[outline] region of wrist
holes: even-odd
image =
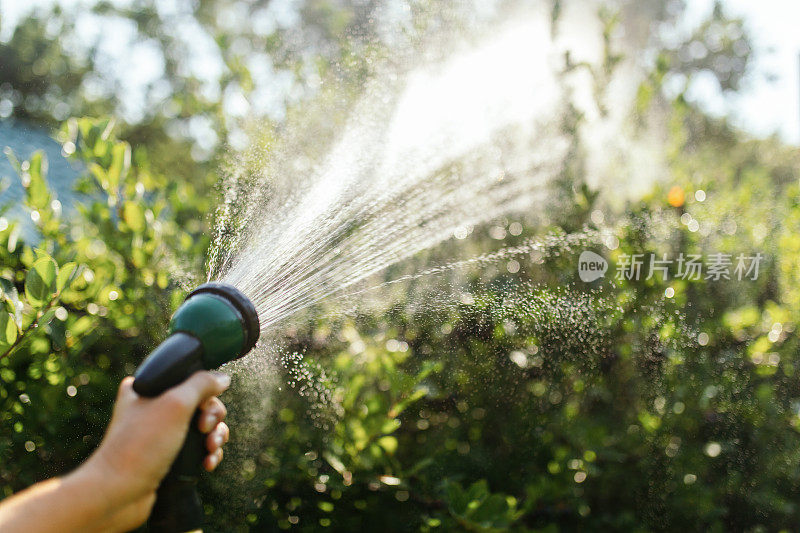
[[[38,483],[7,500],[0,507],[0,530],[15,533],[26,533],[30,531],[49,533],[108,531],[119,493],[99,470],[87,463],[67,475]]]
[[[84,516],[84,522],[88,525],[102,523],[111,512],[113,508],[115,498],[115,491],[107,479],[103,479],[98,469],[94,468],[87,462],[62,478],[62,488],[68,494],[76,495],[80,500],[79,504]]]
[[[99,450],[76,470],[62,479],[62,485],[66,492],[76,495],[74,505],[82,508],[84,526],[74,531],[93,532],[129,531],[143,524],[150,512],[155,498],[155,490],[147,490],[132,484],[130,479],[108,464]]]
[[[80,504],[87,514],[87,523],[95,527],[105,523],[122,507],[128,503],[129,498],[126,493],[124,484],[119,478],[118,474],[111,469],[104,467],[100,458],[94,455],[74,471],[62,478],[62,484],[67,493],[74,494],[81,500]]]

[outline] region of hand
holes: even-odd
[[[228,440],[229,430],[223,420],[226,414],[225,407],[216,396],[228,388],[231,379],[222,373],[197,372],[186,381],[155,398],[140,398],[132,389],[133,377],[124,378],[120,386],[111,422],[100,446],[86,462],[67,476],[44,481],[0,502],[0,529],[5,533],[45,533],[130,531],[145,522],[155,501],[155,492],[179,452],[196,409],[201,411],[198,423],[200,431],[206,434],[206,447],[209,452],[202,463],[206,470],[213,470],[222,458],[222,445]]]
[[[204,469],[213,471],[223,457],[222,446],[229,439],[229,428],[223,421],[226,415],[225,405],[216,397],[229,387],[230,379],[226,374],[213,372],[197,372],[186,381],[155,398],[141,398],[132,389],[133,377],[124,378],[120,386],[111,422],[99,448],[74,474],[102,480],[108,488],[104,492],[111,514],[105,523],[113,529],[125,530],[134,528],[146,521],[155,500],[155,492],[179,451],[185,439],[189,424],[197,408],[201,411],[197,422],[200,431],[205,434],[208,453],[203,462]]]

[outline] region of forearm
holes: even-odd
[[[126,509],[124,502],[114,501],[115,493],[110,486],[110,480],[89,465],[85,464],[73,472],[65,476],[44,481],[29,488],[0,503],[0,531],[7,533],[49,533],[121,530],[126,517],[118,515]]]

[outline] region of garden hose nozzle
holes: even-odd
[[[247,353],[255,346],[261,331],[257,313],[251,301],[237,289],[227,284],[214,282],[203,284],[190,293],[171,319],[168,336],[140,365],[134,375],[133,389],[141,396],[154,397],[186,380],[196,371],[214,369]],[[178,533],[201,529],[204,513],[197,491],[197,483],[201,469],[201,462],[206,453],[203,436],[193,421],[183,447],[157,492],[157,497],[148,523],[150,531]]]

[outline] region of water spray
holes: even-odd
[[[141,396],[154,397],[186,380],[196,371],[214,369],[228,362],[242,357],[254,347],[260,334],[259,318],[251,301],[236,288],[228,284],[211,282],[201,285],[190,293],[171,319],[168,336],[145,360],[136,371],[133,389]],[[201,470],[201,462],[206,453],[203,436],[194,421],[190,426],[184,445],[157,491],[157,496],[149,521],[150,531],[175,533],[198,530],[202,527],[204,513],[197,491],[197,484]]]

